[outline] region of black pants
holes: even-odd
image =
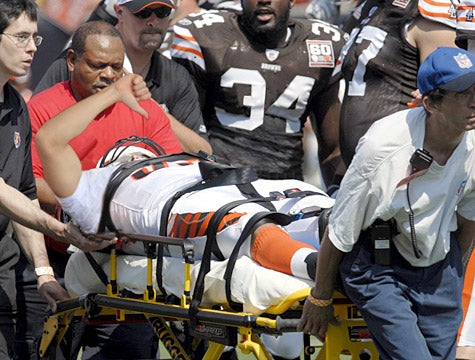
[[[455,358],[457,332],[462,316],[461,298],[463,279],[463,271],[459,243],[452,237],[449,252],[443,260],[425,267],[414,267],[397,250],[395,246],[391,252],[391,265],[375,264],[372,246],[369,241],[359,240],[354,246],[351,252],[345,255],[340,265],[340,271],[347,296],[354,302],[363,316],[382,360],[394,359],[443,360]]]
[[[28,262],[25,256],[21,253],[16,269],[16,279],[17,297],[16,297],[18,309],[17,324],[15,338],[15,359],[23,360],[32,359],[37,359],[37,346],[36,342],[41,336],[43,332],[43,323],[45,318],[45,314],[48,304],[37,290],[37,283],[33,265]],[[48,250],[48,255],[50,263],[54,270],[56,278],[64,288],[64,272],[68,257],[53,250]],[[69,354],[62,354],[61,351],[57,351],[57,359],[70,359]]]
[[[0,241],[0,359],[12,359],[14,352],[14,345],[15,323],[17,310],[15,296],[16,296],[15,283],[15,266],[19,259],[20,249],[16,242],[8,236],[3,236]]]
[[[82,359],[154,359],[158,348],[158,341],[149,322],[119,325],[111,324],[105,325],[87,326],[83,322],[73,323],[65,337],[65,343],[56,349],[56,360],[63,360],[76,359],[81,345],[84,349]],[[15,359],[22,360],[37,360],[37,341],[42,336],[45,311],[48,305],[37,290],[37,284],[33,266],[27,262],[26,258],[22,255],[16,267],[16,280],[18,312],[18,322],[15,338]],[[68,257],[53,250],[48,250],[50,263],[54,270],[56,279],[64,286],[64,273]],[[0,360],[4,358],[0,352]],[[13,283],[13,292],[15,289],[15,283]]]

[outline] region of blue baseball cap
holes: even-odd
[[[439,47],[428,56],[421,65],[418,72],[417,81],[419,91],[423,94],[427,93],[438,88],[450,91],[461,92],[475,84],[475,55],[463,49],[450,47]]]

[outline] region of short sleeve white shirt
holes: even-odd
[[[332,243],[342,252],[349,252],[357,241],[361,231],[366,229],[378,218],[384,220],[395,219],[399,233],[394,240],[395,245],[404,258],[414,266],[428,266],[444,259],[450,248],[450,232],[456,231],[456,212],[470,220],[475,220],[475,135],[473,131],[466,132],[464,137],[444,166],[433,162],[426,173],[413,179],[407,184],[400,184],[409,174],[409,161],[416,148],[422,148],[424,139],[426,116],[423,107],[395,113],[374,123],[358,144],[356,154],[342,182],[330,220],[329,233]],[[407,190],[409,194],[410,205],[414,213],[417,244],[423,255],[419,259],[415,256],[411,241],[409,221],[409,204],[407,198]]]

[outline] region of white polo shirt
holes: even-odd
[[[423,107],[395,113],[374,123],[358,144],[356,155],[342,182],[330,220],[329,233],[332,243],[342,252],[349,252],[358,239],[361,230],[365,230],[378,218],[385,220],[395,218],[400,233],[394,240],[395,245],[404,258],[414,266],[425,267],[444,259],[450,248],[450,233],[457,229],[456,212],[470,220],[475,220],[475,135],[473,131],[466,132],[464,137],[444,166],[439,165],[434,160],[426,173],[410,181],[409,190],[410,204],[414,212],[415,228],[418,246],[422,253],[422,258],[416,258],[411,241],[409,221],[409,206],[406,194],[407,185],[398,185],[408,174],[410,158],[417,148],[422,148],[424,139],[426,116]]]

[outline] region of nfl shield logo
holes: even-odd
[[[280,52],[272,49],[266,49],[266,56],[269,61],[275,61],[278,57]]]
[[[469,58],[468,59],[467,55],[459,53],[458,55],[454,56],[454,58],[460,68],[471,68],[473,65]]]
[[[19,148],[21,144],[21,140],[20,133],[15,131],[14,134],[14,140],[13,138],[14,142],[15,148]]]

